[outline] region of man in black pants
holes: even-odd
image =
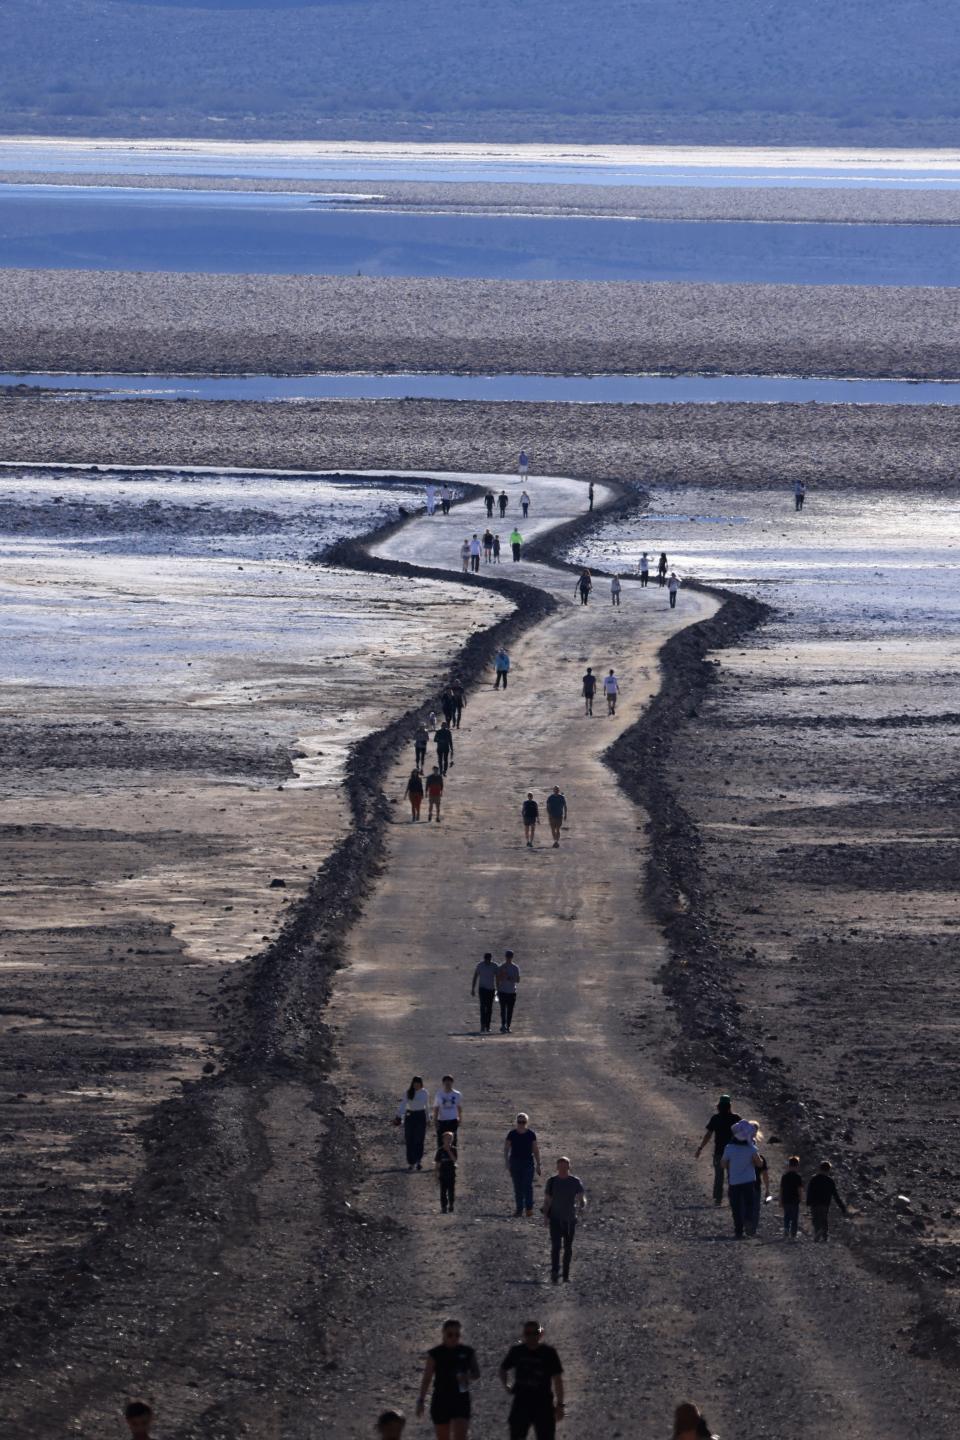
[[[501,519],[504,518],[508,504],[508,497],[505,491],[502,490],[498,498],[498,506]]]
[[[708,1121],[705,1133],[695,1153],[697,1159],[713,1137],[713,1161],[714,1173],[713,1198],[716,1206],[722,1205],[724,1197],[724,1172],[722,1162],[723,1154],[726,1146],[730,1141],[733,1126],[739,1122],[742,1116],[732,1110],[731,1096],[724,1094],[719,1097],[715,1113]]]
[[[434,738],[437,754],[438,767],[442,775],[446,774],[454,752],[453,737],[448,723],[446,719],[435,733]]]
[[[429,740],[429,733],[425,725],[421,722],[414,734],[415,754],[415,767],[422,772],[425,763],[426,751]]]
[[[514,952],[506,949],[504,961],[497,971],[497,985],[501,1015],[501,1033],[510,1033],[520,977],[519,967],[514,963]]]
[[[462,712],[466,704],[466,698],[464,688],[462,682],[455,681],[452,687],[453,709],[453,727],[459,729],[461,720]]]
[[[585,701],[585,716],[593,716],[593,702],[597,686],[596,676],[593,674],[592,667],[588,667],[582,679],[582,691]]]
[[[551,1236],[551,1283],[558,1283],[560,1277],[561,1247],[563,1252],[562,1267],[563,1280],[568,1282],[577,1220],[586,1206],[585,1190],[579,1178],[571,1174],[569,1157],[560,1157],[557,1162],[557,1173],[548,1179],[545,1188],[544,1211]]]
[[[480,1033],[490,1033],[493,1006],[495,998],[498,969],[490,952],[486,952],[482,960],[475,968],[471,991],[471,997],[479,992],[480,1018]]]
[[[563,1368],[559,1356],[553,1347],[541,1343],[543,1331],[538,1321],[525,1321],[522,1332],[523,1343],[512,1346],[501,1365],[499,1373],[501,1382],[513,1399],[509,1417],[510,1440],[525,1440],[532,1426],[536,1440],[554,1440],[557,1422],[564,1418]],[[512,1373],[515,1378],[511,1386],[508,1377]]]

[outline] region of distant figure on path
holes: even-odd
[[[646,588],[649,580],[649,572],[650,562],[648,552],[643,552],[640,558],[639,564],[639,568],[641,588]]]
[[[470,567],[470,545],[469,540],[465,538],[461,547],[460,552],[463,573],[467,573]]]
[[[743,1239],[745,1231],[748,1236],[755,1236],[759,1219],[760,1193],[756,1184],[757,1174],[763,1167],[757,1144],[763,1139],[756,1121],[740,1120],[732,1128],[730,1140],[724,1150],[722,1163],[728,1178],[728,1197],[734,1224],[735,1239]]]
[[[439,1187],[441,1207],[441,1213],[454,1212],[457,1162],[458,1157],[454,1134],[448,1130],[443,1133],[435,1158],[435,1171]]]
[[[662,588],[666,584],[668,565],[668,559],[665,552],[661,552],[658,563],[658,571],[659,583]]]
[[[823,1161],[807,1186],[807,1202],[810,1210],[815,1242],[827,1243],[829,1238],[829,1210],[831,1203],[835,1202],[842,1214],[847,1215],[847,1209],[839,1194],[831,1173],[832,1167],[829,1161]]]
[[[461,681],[458,680],[453,682],[451,689],[453,704],[453,722],[454,728],[460,729],[462,712],[465,707],[467,702],[464,687]]]
[[[525,837],[527,848],[533,848],[536,827],[539,819],[539,807],[533,796],[532,792],[528,792],[522,807],[522,817]]]
[[[445,484],[442,488],[440,494],[442,511],[444,515],[449,515],[454,493],[452,489],[449,485]]]
[[[508,496],[505,490],[501,490],[497,500],[499,510],[500,518],[503,519],[507,510],[508,502]]]
[[[795,512],[802,512],[806,493],[806,487],[804,482],[798,479],[794,484]]]
[[[590,481],[588,488],[588,507],[589,511],[593,511],[594,507],[594,500],[595,496],[594,491],[594,482]]]
[[[520,500],[523,518],[528,518],[530,502],[530,497],[526,490],[524,490],[521,495]]]
[[[621,594],[622,586],[619,576],[614,575],[611,580],[611,602],[614,607],[619,607],[621,603]]]
[[[447,1074],[442,1077],[441,1088],[435,1095],[433,1112],[438,1144],[441,1144],[445,1132],[452,1132],[457,1138],[462,1117],[462,1097],[460,1092],[454,1088],[454,1076]]]
[[[471,1408],[470,1383],[479,1379],[480,1373],[474,1348],[461,1343],[462,1330],[459,1320],[444,1321],[442,1329],[442,1343],[428,1351],[415,1412],[419,1419],[424,1413],[426,1397],[432,1383],[433,1389],[429,1416],[435,1427],[436,1440],[468,1440]]]
[[[511,664],[509,654],[501,647],[496,651],[495,662],[495,668],[496,676],[494,688],[498,689],[502,687],[505,691],[508,684],[508,677]]]
[[[619,683],[612,668],[603,680],[603,689],[607,700],[608,708],[608,716],[615,716],[617,698],[619,691]]]
[[[532,1217],[534,1212],[533,1191],[534,1172],[538,1178],[541,1173],[541,1162],[536,1133],[529,1125],[529,1116],[521,1111],[516,1117],[515,1127],[509,1131],[504,1144],[504,1158],[513,1183],[515,1202],[515,1218],[521,1217],[525,1213],[527,1217]]]
[[[453,692],[451,687],[447,686],[442,693],[441,698],[441,707],[445,720],[448,725],[452,722],[454,710]]]
[[[575,587],[575,593],[579,591],[580,603],[583,607],[588,604],[590,593],[592,589],[592,579],[589,570],[584,570],[578,580]]]
[[[593,701],[597,686],[596,676],[593,674],[592,667],[588,667],[582,679],[582,694],[585,700],[585,714],[592,717],[593,713]]]
[[[804,1196],[804,1181],[800,1169],[799,1156],[790,1156],[788,1162],[788,1167],[781,1177],[779,1192],[779,1199],[783,1217],[783,1238],[796,1240],[798,1233],[799,1212]]]
[[[376,1430],[379,1440],[402,1440],[407,1420],[401,1411],[391,1409],[381,1413],[376,1423]]]
[[[494,534],[493,549],[493,563],[500,564],[501,544],[501,539],[499,533]]]
[[[398,1108],[397,1117],[403,1126],[408,1171],[421,1170],[424,1150],[428,1115],[430,1105],[429,1096],[421,1076],[415,1074]]]
[[[679,1405],[675,1412],[672,1440],[718,1440],[710,1428],[698,1407],[688,1402]]]
[[[139,1440],[150,1440],[150,1433],[152,1428],[153,1414],[152,1408],[144,1401],[135,1400],[130,1402],[125,1406],[124,1417],[131,1436]]]
[[[503,964],[499,968],[497,974],[497,982],[498,996],[501,1015],[501,1033],[510,1033],[520,977],[520,971],[514,960],[514,951],[506,950]]]
[[[481,543],[478,536],[475,532],[469,543],[470,553],[470,568],[473,573],[478,573],[480,569]]]
[[[523,543],[523,537],[515,527],[509,537],[513,555],[513,561],[520,562]]]
[[[484,495],[484,502],[488,519],[492,519],[496,500],[495,496],[491,489]]]
[[[446,775],[449,765],[453,762],[454,748],[453,738],[449,723],[445,720],[433,737],[436,747],[438,766],[441,775]]]
[[[414,734],[415,756],[415,763],[418,769],[422,771],[425,761],[427,747],[429,740],[429,733],[425,725],[421,722],[418,726]]]
[[[423,782],[419,767],[412,772],[407,784],[404,794],[409,800],[411,807],[411,822],[418,822],[420,818],[420,812],[424,790]]]
[[[743,1118],[732,1109],[731,1096],[724,1094],[719,1097],[715,1112],[708,1120],[705,1133],[695,1153],[695,1159],[699,1157],[705,1147],[713,1140],[713,1164],[714,1172],[713,1197],[715,1205],[722,1205],[724,1196],[724,1184],[723,1153],[730,1139],[733,1126]]]
[[[558,1284],[561,1268],[561,1246],[563,1280],[568,1282],[577,1221],[586,1206],[586,1194],[581,1180],[570,1172],[570,1159],[564,1156],[557,1160],[556,1174],[550,1177],[545,1185],[544,1208],[545,1220],[550,1232],[551,1246],[551,1281]]]
[[[437,824],[441,823],[441,805],[444,786],[443,778],[438,767],[435,766],[425,782],[425,788],[428,801],[428,823],[433,820],[435,812]]]
[[[546,800],[546,808],[553,841],[553,848],[559,848],[561,829],[567,815],[567,803],[559,786],[554,786],[553,790]]]
[[[482,539],[485,563],[491,563],[492,559],[492,552],[494,536],[488,527],[483,534]]]
[[[493,962],[492,952],[486,952],[475,968],[470,996],[479,995],[480,1021],[480,1033],[490,1033],[493,1007],[496,995],[496,985],[498,966]]]
[[[532,1427],[536,1440],[554,1440],[557,1423],[564,1419],[564,1399],[563,1368],[557,1352],[552,1346],[541,1344],[542,1328],[537,1320],[524,1322],[522,1333],[523,1343],[511,1347],[502,1363],[499,1373],[501,1382],[513,1398],[508,1420],[510,1440],[526,1440]],[[515,1376],[513,1384],[507,1379],[511,1373]]]
[[[669,594],[670,609],[676,608],[677,598],[677,594],[681,583],[675,572],[671,572],[667,586]]]
[[[519,456],[519,473],[521,480],[526,480],[529,470],[529,458],[525,451],[522,449]]]
[[[435,484],[429,483],[426,487],[426,502],[427,514],[432,517],[435,512],[437,491]]]

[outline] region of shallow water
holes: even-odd
[[[306,196],[88,187],[0,186],[0,263],[6,268],[129,270],[217,273],[269,273],[512,279],[675,281],[726,283],[850,284],[948,286],[960,278],[960,226],[656,221],[619,218],[366,212],[359,206],[331,209],[328,201]]]

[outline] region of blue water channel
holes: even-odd
[[[13,185],[0,187],[0,267],[28,268],[314,274],[478,278],[950,286],[960,283],[960,226],[658,221],[614,218],[376,212],[304,195]]]

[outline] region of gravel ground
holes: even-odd
[[[475,280],[351,277],[170,274],[83,271],[1,270],[0,280],[0,350],[6,370],[206,373],[424,370],[467,373],[597,373],[674,372],[779,373],[940,378],[960,376],[954,336],[960,319],[960,289]]]

